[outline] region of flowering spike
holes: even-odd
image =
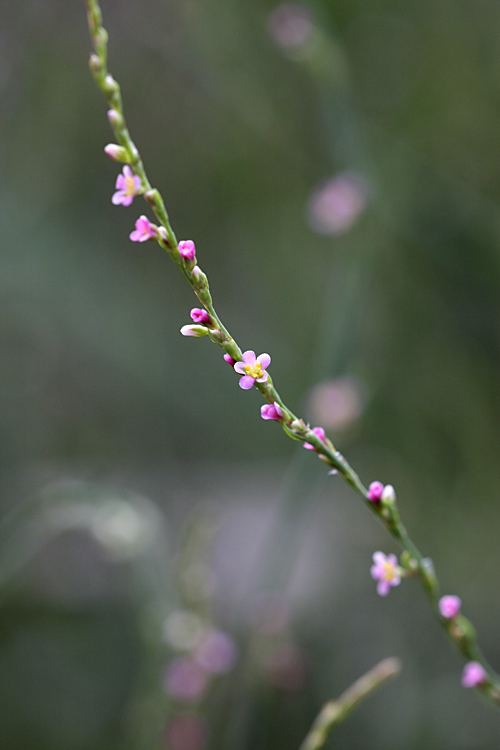
[[[276,401],[272,404],[264,404],[261,408],[261,417],[265,420],[271,420],[282,421],[283,415],[282,410],[279,404]]]
[[[206,327],[199,325],[185,325],[179,330],[183,336],[199,338],[207,335],[209,331]]]
[[[256,357],[255,352],[251,350],[248,350],[242,354],[242,362],[238,362],[234,364],[234,369],[237,373],[242,375],[239,381],[240,388],[247,390],[252,388],[255,381],[261,383],[268,381],[268,374],[266,371],[271,361],[271,357],[265,353]]]
[[[471,661],[466,664],[463,671],[461,682],[463,686],[468,688],[473,687],[477,687],[482,684],[487,680],[487,673],[480,663],[475,661]]]
[[[373,579],[378,581],[377,591],[380,596],[386,596],[389,592],[391,586],[396,586],[400,584],[401,580],[401,573],[396,556],[393,553],[387,556],[383,553],[379,551],[373,554],[373,558],[374,564],[371,568],[371,575]]]
[[[115,205],[120,205],[129,206],[133,202],[133,198],[137,195],[141,188],[141,180],[139,176],[134,175],[130,167],[127,165],[123,167],[123,173],[118,175],[115,186],[116,190],[112,197],[112,203]]]
[[[158,229],[155,225],[151,224],[146,216],[142,215],[135,223],[136,229],[130,235],[130,239],[135,242],[143,242],[152,239],[157,239],[159,235],[158,233]]]
[[[326,435],[324,429],[321,427],[316,427],[311,430],[322,442],[326,442]],[[314,445],[306,441],[303,445],[303,447],[309,450],[317,450]]]
[[[439,602],[439,610],[442,616],[447,619],[452,619],[456,617],[460,611],[461,607],[461,600],[458,596],[452,595],[442,596]]]

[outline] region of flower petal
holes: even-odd
[[[254,379],[250,376],[244,375],[239,381],[239,386],[243,389],[247,390],[252,388],[254,383]]]
[[[386,561],[386,557],[384,553],[380,551],[376,551],[373,555],[372,558],[374,562],[378,565],[384,565]]]
[[[256,357],[255,352],[251,350],[246,350],[242,355],[243,364],[252,365],[256,362]]]
[[[267,353],[263,353],[257,357],[257,361],[261,364],[263,370],[266,370],[269,366],[271,361],[271,357]]]
[[[123,203],[124,193],[123,191],[119,191],[114,193],[111,200],[114,205],[119,205]]]
[[[268,373],[264,371],[263,373],[263,377],[259,378],[257,378],[257,382],[261,383],[263,382],[267,382],[268,380]]]
[[[387,581],[382,581],[384,580],[378,582],[377,589],[377,593],[381,596],[387,596],[389,592],[390,588],[390,583]]]
[[[236,362],[234,365],[234,369],[237,373],[241,374],[245,374],[245,366],[243,362]]]

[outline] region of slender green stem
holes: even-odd
[[[332,729],[346,718],[349,713],[354,709],[366,698],[400,673],[402,666],[400,661],[396,658],[389,658],[382,661],[351,685],[337,700],[326,703],[318,715],[305,739],[301,745],[299,750],[320,750],[325,744]]]
[[[371,502],[368,497],[368,491],[346,459],[328,439],[321,440],[304,421],[299,418],[284,404],[269,375],[267,382],[255,384],[263,396],[270,404],[278,403],[282,410],[282,426],[288,436],[313,446],[320,459],[341,475],[348,484],[361,496],[368,507],[379,519],[403,549],[407,564],[407,573],[419,577],[439,621],[458,650],[468,659],[480,662],[487,671],[488,679],[477,688],[495,705],[500,706],[500,678],[487,663],[476,643],[475,631],[470,622],[461,616],[448,620],[440,615],[438,606],[439,586],[431,561],[423,557],[409,536],[399,517],[395,502],[387,504]],[[242,360],[241,350],[221,321],[214,308],[207,277],[201,271],[196,274],[184,261],[179,252],[177,240],[160,192],[150,184],[139,152],[130,135],[126,125],[119,85],[107,71],[107,43],[108,35],[102,24],[102,15],[98,0],[86,0],[89,28],[95,51],[90,58],[90,67],[95,80],[107,99],[109,109],[108,116],[117,141],[127,154],[127,159],[134,173],[141,179],[141,190],[160,223],[158,242],[167,252],[186,277],[198,298],[213,318],[214,324],[209,337],[237,362]]]

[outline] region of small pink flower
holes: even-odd
[[[195,246],[194,242],[190,240],[186,240],[184,241],[179,241],[178,246],[179,252],[182,257],[187,260],[194,261],[196,253]]]
[[[197,663],[186,657],[180,657],[171,662],[167,669],[164,679],[164,689],[167,694],[174,699],[180,701],[191,702],[200,699],[206,689],[208,681],[208,676],[205,670]]]
[[[371,575],[374,580],[378,580],[377,591],[380,596],[386,596],[389,592],[391,586],[397,586],[401,583],[400,570],[396,556],[393,553],[387,556],[383,553],[379,551],[373,554],[373,560],[375,564],[371,568]]]
[[[452,619],[457,616],[460,611],[461,605],[461,600],[458,596],[452,595],[448,595],[442,597],[439,601],[439,609],[442,616],[447,619]]]
[[[260,383],[268,381],[268,374],[266,371],[271,361],[270,356],[265,353],[256,358],[255,351],[248,350],[242,354],[242,362],[238,362],[234,364],[234,370],[243,376],[239,381],[240,388],[247,390],[252,388],[255,381]]]
[[[326,437],[324,429],[321,427],[316,427],[312,429],[312,431],[317,437],[319,437],[322,442],[326,442]],[[315,446],[310,443],[306,441],[305,443],[304,441],[303,447],[309,450],[317,450]]]
[[[209,314],[206,310],[197,308],[193,308],[190,313],[190,316],[195,323],[207,325],[211,323],[211,319]]]
[[[274,404],[266,404],[261,407],[261,417],[265,420],[272,420],[281,421],[283,416],[281,408],[277,402],[274,402]]]
[[[236,361],[232,356],[226,353],[226,354],[223,355],[224,360],[232,366],[234,366],[234,365]]]
[[[368,492],[368,498],[370,501],[375,503],[380,501],[384,490],[384,486],[380,481],[375,481],[370,484]]]
[[[461,682],[463,686],[468,688],[472,687],[476,687],[484,683],[487,679],[487,673],[480,663],[472,661],[466,664],[463,671]]]
[[[158,235],[158,230],[156,226],[150,223],[146,216],[142,215],[135,223],[136,229],[130,235],[130,240],[137,242],[143,242],[152,239],[157,239]]]
[[[209,673],[218,674],[229,672],[232,668],[236,660],[237,653],[236,646],[232,638],[222,631],[216,630],[211,630],[206,633],[197,647],[194,653],[194,659],[196,663]]]
[[[115,187],[117,192],[114,193],[112,197],[112,203],[115,205],[120,205],[129,206],[141,188],[141,178],[134,174],[128,165],[123,166],[123,174],[118,175]]]

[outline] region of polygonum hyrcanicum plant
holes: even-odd
[[[457,595],[440,597],[438,581],[431,560],[423,557],[409,536],[399,517],[394,487],[373,481],[367,489],[344,457],[334,446],[320,426],[312,428],[286,406],[276,389],[269,371],[271,357],[265,353],[258,356],[251,349],[243,352],[223,324],[214,308],[207,277],[198,264],[195,245],[192,240],[177,241],[160,192],[150,184],[138,150],[131,138],[125,122],[119,85],[107,71],[107,33],[102,25],[102,16],[97,0],[86,0],[90,32],[94,47],[89,63],[95,80],[108,102],[108,118],[118,143],[106,145],[104,150],[112,159],[125,164],[116,181],[116,191],[112,197],[113,203],[129,207],[136,196],[143,194],[159,224],[154,224],[143,214],[136,221],[130,239],[136,242],[155,240],[168,254],[184,275],[202,306],[191,310],[192,324],[183,326],[180,333],[189,337],[207,336],[224,351],[224,359],[240,375],[239,386],[247,391],[255,385],[267,403],[261,407],[261,417],[265,420],[279,422],[288,436],[303,443],[305,448],[316,453],[330,469],[330,473],[338,473],[358,494],[403,549],[399,562],[394,554],[374,553],[371,575],[377,582],[377,592],[383,597],[405,577],[419,578],[436,616],[450,639],[467,660],[461,682],[466,687],[476,687],[492,704],[500,705],[500,678],[486,662],[477,644],[474,628],[460,612],[461,603]]]

